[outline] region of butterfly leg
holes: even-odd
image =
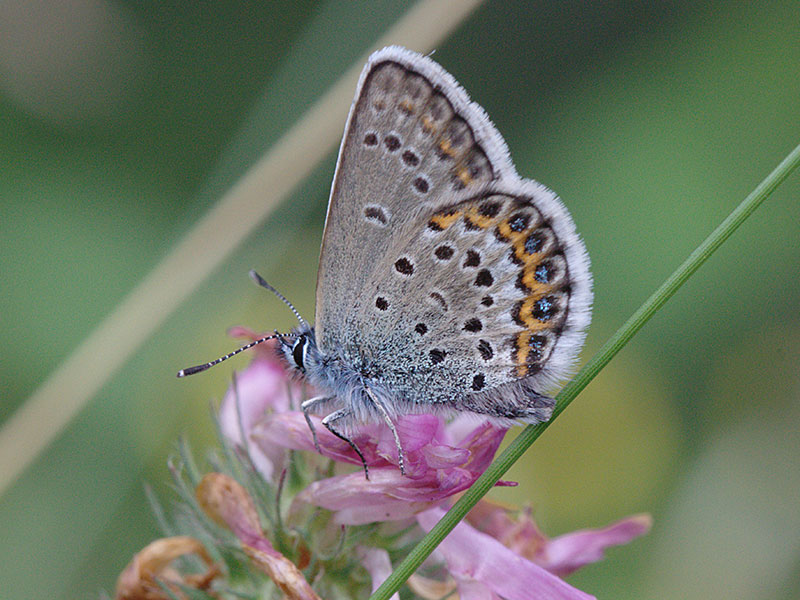
[[[367,394],[372,401],[375,407],[379,410],[392,433],[395,441],[398,453],[398,466],[402,475],[405,475],[404,460],[404,455],[401,443],[395,426],[382,402],[377,398],[369,387],[365,386],[365,390]]]
[[[361,459],[365,474],[365,478],[369,481],[369,472],[367,463],[362,453],[356,444],[333,426],[333,423],[352,416],[352,413],[346,409],[340,409],[328,415],[322,420],[322,424],[334,435],[339,438],[348,443],[353,450],[359,457]]]
[[[319,411],[323,407],[334,400],[334,398],[319,396],[304,401],[301,405],[301,409],[308,426],[311,432],[315,448],[319,454],[322,454],[318,441],[315,428],[310,418],[310,413]]]

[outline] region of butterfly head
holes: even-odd
[[[313,328],[304,323],[289,336],[279,338],[282,352],[289,366],[297,370],[299,373],[304,374],[311,368],[312,370],[319,364],[321,356],[316,344]]]

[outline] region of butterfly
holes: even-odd
[[[353,427],[364,422],[385,422],[394,434],[401,472],[404,454],[393,421],[406,413],[475,414],[501,425],[545,422],[551,415],[555,401],[545,393],[570,371],[582,346],[591,317],[592,289],[588,255],[570,216],[556,194],[542,184],[518,176],[503,139],[482,108],[471,100],[455,79],[431,58],[394,45],[373,53],[362,71],[343,135],[329,201],[318,270],[315,325],[310,325],[295,311],[301,325],[290,333],[267,336],[244,347],[277,337],[285,360],[322,394],[301,404],[317,443],[310,414],[323,414],[322,425],[351,445],[367,467],[359,448],[348,436]],[[195,373],[238,353],[241,349],[218,360],[181,371],[179,376]],[[255,273],[256,280],[292,305]]]

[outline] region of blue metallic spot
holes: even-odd
[[[535,318],[541,321],[546,321],[552,318],[552,311],[554,307],[554,304],[551,297],[546,297],[536,301],[532,312],[534,317]]]
[[[534,254],[540,251],[543,245],[543,240],[541,236],[538,232],[534,232],[527,237],[524,244],[525,252],[530,255]]]

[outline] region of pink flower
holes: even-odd
[[[358,456],[347,443],[329,432],[318,417],[312,417],[322,455],[335,461],[360,467],[352,472],[314,481],[295,496],[290,514],[301,515],[304,504],[332,510],[334,522],[345,526],[415,518],[422,529],[428,531],[441,517],[450,497],[468,488],[491,462],[507,430],[463,417],[448,424],[433,415],[408,415],[397,418],[395,424],[405,456],[405,475],[399,471],[396,445],[389,428],[382,424],[364,424],[351,433],[352,440],[358,445],[370,470],[370,480],[366,479]],[[483,500],[436,550],[452,579],[437,581],[418,576],[409,585],[430,590],[430,598],[439,597],[446,586],[457,586],[461,600],[543,598],[584,599],[592,597],[570,586],[560,578],[589,563],[600,560],[606,548],[628,542],[650,530],[650,517],[633,516],[601,529],[578,531],[552,539],[543,535],[527,512],[514,517],[506,510]],[[255,464],[270,479],[290,449],[316,453],[313,438],[302,412],[293,408],[302,399],[277,361],[267,353],[260,353],[238,379],[238,394],[227,393],[220,416],[223,432],[241,446],[243,431]],[[386,550],[362,547],[363,562],[373,578],[373,588],[383,580],[391,567]]]
[[[360,470],[314,482],[298,495],[296,501],[306,502],[336,512],[336,522],[352,525],[407,518],[469,487],[489,465],[506,431],[483,423],[468,432],[465,437],[455,440],[441,419],[430,415],[409,415],[397,419],[396,425],[405,456],[406,474],[402,474],[398,468],[396,448],[391,434],[385,426],[373,425],[361,427],[353,439],[361,450],[370,469],[370,480]],[[296,412],[270,415],[262,421],[253,433],[253,439],[259,447],[278,444],[298,450],[314,451],[313,439],[302,415]],[[362,464],[347,444],[327,431],[317,422],[317,436],[323,454],[339,461]]]
[[[460,523],[437,548],[437,552],[444,560],[451,576],[455,579],[461,600],[468,600],[501,596],[507,600],[528,599],[586,599],[592,597],[564,583],[560,577],[585,565],[602,559],[605,548],[626,543],[648,531],[651,524],[650,517],[643,515],[630,517],[603,529],[578,531],[551,540],[542,535],[527,513],[518,521],[511,519],[507,511],[494,506],[489,502],[480,502],[477,512],[487,511],[490,517],[487,529],[480,531],[466,522]],[[429,531],[445,513],[442,508],[433,508],[416,515],[417,521],[425,531]],[[475,517],[474,511],[468,519],[471,523]]]
[[[547,538],[540,530],[532,518],[530,510],[520,511],[517,518],[512,518],[510,511],[488,500],[482,500],[469,514],[466,520],[481,531],[490,535],[518,554],[545,568],[550,572],[563,577],[586,565],[601,560],[606,548],[627,543],[648,532],[652,524],[650,515],[633,515],[600,529],[580,530],[554,538]]]

